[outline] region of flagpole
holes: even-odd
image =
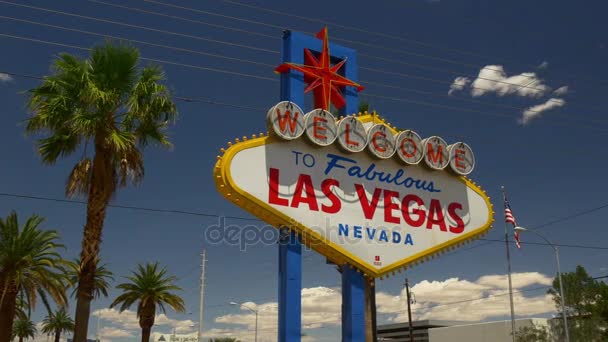
[[[511,264],[509,243],[508,234],[508,227],[506,219],[504,223],[505,231],[505,241],[507,260],[509,293],[510,305],[511,320],[512,338],[513,342],[516,342],[515,331],[515,317],[513,297],[512,283],[511,270]],[[503,197],[503,206],[506,211],[506,194],[504,186],[501,186],[502,193]]]

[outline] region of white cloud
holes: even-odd
[[[569,87],[567,86],[562,86],[553,91],[553,94],[557,96],[562,96],[568,93],[569,91]]]
[[[113,327],[111,333],[115,334],[124,333],[137,334],[140,330],[139,321],[135,311],[127,310],[120,312],[115,309],[104,308],[93,312],[92,315],[99,317],[102,321],[102,327],[109,329],[108,325]],[[172,319],[163,314],[157,314],[155,320],[154,329],[161,330],[166,326],[170,332],[174,329],[176,333],[183,334],[195,333],[197,327],[195,322],[191,320],[184,320]],[[105,337],[121,337],[107,335]],[[105,336],[101,333],[99,334],[103,337]]]
[[[503,317],[509,314],[507,275],[496,274],[482,276],[475,280],[452,278],[439,281],[424,280],[412,286],[412,291],[415,295],[416,302],[413,306],[414,319],[441,319],[478,321]],[[304,332],[325,327],[331,327],[335,329],[340,326],[341,308],[341,296],[339,288],[315,287],[302,289],[302,323]],[[551,297],[543,293],[534,295],[518,292],[531,286],[548,286],[553,281],[551,277],[535,272],[513,273],[514,300],[517,315],[522,316],[536,315],[555,311]],[[224,328],[203,329],[204,340],[213,337],[234,337],[244,342],[253,342],[255,327],[255,314],[241,306],[240,310],[236,308],[233,314],[222,315],[215,318],[215,323],[225,324]],[[101,309],[92,313],[104,320],[102,335],[105,339],[121,337],[133,337],[139,335],[139,327],[135,312],[128,310],[122,313],[114,309]],[[276,341],[278,306],[276,302],[268,302],[262,303],[248,302],[244,304],[258,311],[258,341]],[[405,290],[395,295],[380,290],[377,294],[377,311],[390,321],[400,322],[407,319]],[[160,332],[170,333],[174,327],[178,334],[196,336],[196,329],[194,321],[172,319],[161,313],[156,318],[154,341],[160,336]],[[313,341],[315,337],[307,336],[305,341]]]
[[[139,322],[135,312],[130,310],[126,310],[120,313],[117,309],[104,308],[93,312],[92,315],[99,317],[102,320],[107,321],[119,326],[124,329],[131,330],[136,330],[140,329]]]
[[[461,91],[472,81],[468,78],[466,77],[456,77],[450,87],[450,90],[448,91],[448,95],[454,95],[452,94],[458,91]]]
[[[508,76],[501,65],[487,65],[479,71],[478,77],[471,83],[471,96],[476,97],[491,93],[495,93],[500,96],[513,95],[536,98],[543,96],[552,89],[544,84],[542,80],[538,78],[534,72],[526,72],[518,75]]]
[[[508,287],[506,275],[485,275],[473,281],[456,278],[451,278],[441,281],[422,281],[414,285],[412,289],[417,301],[413,308],[415,319],[441,319],[478,321],[508,315],[510,311],[506,291]],[[302,289],[302,321],[304,330],[326,327],[338,327],[341,323],[341,297],[339,289],[323,287]],[[234,326],[232,328],[218,329],[206,332],[206,336],[211,337],[231,336],[246,342],[252,341],[255,328],[255,314],[243,308],[239,313],[216,317],[215,322]],[[276,341],[277,318],[278,308],[276,302],[260,303],[248,302],[246,305],[258,310],[259,314],[258,330],[260,340]],[[389,321],[403,321],[407,319],[405,290],[396,295],[379,291],[376,296],[378,313],[387,314]],[[517,315],[522,316],[535,315],[554,311],[554,304],[550,297],[544,294],[527,297],[523,293],[515,292],[514,297]],[[516,291],[535,285],[543,286],[551,284],[553,278],[536,272],[513,273],[513,286]]]
[[[506,275],[486,275],[474,281],[452,278],[441,281],[425,281],[415,284],[412,288],[416,301],[412,308],[415,319],[433,319],[458,320],[479,321],[504,316],[510,313],[507,291],[508,285]],[[526,297],[519,290],[532,285],[549,285],[553,279],[537,272],[513,273],[514,301],[517,315],[522,316],[536,315],[553,311],[555,307],[550,296],[545,294],[533,297]],[[388,317],[390,321],[401,322],[407,319],[407,313],[404,309],[406,294],[403,290],[399,295],[393,296],[383,293],[377,295],[378,313],[393,314]]]
[[[518,120],[520,124],[524,125],[528,124],[530,120],[540,117],[543,112],[556,108],[562,107],[566,104],[565,100],[557,98],[549,98],[546,102],[536,105],[530,107],[523,111],[522,117]]]
[[[542,63],[537,66],[537,68],[543,70],[541,69],[545,69],[548,68],[549,64],[547,61],[543,61]]]
[[[0,74],[0,82],[9,82],[13,80],[13,79],[9,74],[1,73]]]
[[[103,327],[102,329],[101,327],[99,334],[100,338],[109,338],[128,337],[133,337],[135,336],[133,332],[118,328],[110,327]]]

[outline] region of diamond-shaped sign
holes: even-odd
[[[485,233],[491,227],[493,212],[489,199],[480,188],[467,178],[445,171],[432,170],[422,165],[409,165],[396,158],[382,159],[366,151],[348,153],[336,143],[320,147],[303,138],[286,140],[273,136],[252,138],[232,144],[218,160],[214,174],[219,191],[226,198],[274,227],[287,227],[298,232],[305,243],[337,264],[351,264],[370,276],[377,277],[439,253]],[[376,123],[384,124],[377,116],[363,115],[356,118],[369,131]],[[386,125],[392,135],[397,136],[398,132]]]

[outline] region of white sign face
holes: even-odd
[[[448,146],[446,142],[441,138],[437,136],[431,136],[431,137],[424,139],[422,143],[424,150],[424,159],[427,165],[431,168],[437,170],[443,170],[449,163],[449,155]]]
[[[338,138],[337,138],[339,145],[349,152],[360,152],[367,146],[367,133],[363,124],[353,116],[348,116],[338,122]]]
[[[395,152],[395,139],[392,133],[389,128],[385,125],[381,124],[376,124],[369,129],[367,138],[368,142],[368,150],[375,156],[381,159],[386,159],[392,157]]]
[[[460,175],[468,175],[473,171],[475,163],[475,158],[472,150],[467,144],[462,142],[457,143],[453,144],[448,147],[449,151],[450,165],[452,170],[456,173]]]
[[[418,164],[422,160],[424,153],[421,137],[415,132],[411,130],[406,130],[397,134],[396,143],[396,150],[397,154],[402,161],[407,164],[412,165]]]
[[[406,166],[397,158],[379,160],[366,153],[345,154],[336,144],[317,149],[302,139],[291,141],[281,141],[264,138],[258,138],[231,146],[216,166],[216,180],[221,193],[235,203],[243,203],[244,208],[271,224],[291,227],[301,233],[308,245],[339,263],[350,263],[372,276],[379,276],[484,233],[492,223],[492,207],[484,191],[465,179],[446,172],[433,172],[420,165]]]
[[[287,101],[283,101],[272,107],[267,114],[267,124],[272,131],[280,137],[286,140],[291,140],[299,138],[304,133],[305,127],[304,114],[298,105],[292,102]]]
[[[306,136],[315,144],[321,146],[326,146],[332,144],[335,140],[337,136],[337,126],[333,115],[329,112],[322,109],[315,109],[305,115]]]

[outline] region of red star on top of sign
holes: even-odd
[[[304,73],[304,80],[308,85],[305,89],[305,94],[313,89],[315,107],[328,110],[331,102],[338,110],[346,105],[346,101],[341,91],[346,86],[351,86],[356,87],[357,91],[364,90],[363,86],[338,74],[339,71],[346,62],[345,59],[332,66],[330,60],[328,37],[328,33],[327,26],[316,35],[316,37],[323,40],[323,46],[318,60],[309,49],[304,49],[304,65],[292,63],[283,63],[274,70],[279,73],[285,73],[292,69]]]

